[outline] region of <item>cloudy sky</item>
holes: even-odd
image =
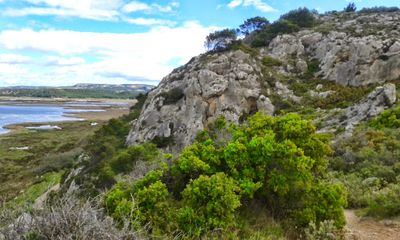
[[[239,26],[245,19],[258,15],[267,17],[272,22],[282,14],[292,9],[305,6],[319,10],[320,12],[343,9],[350,1],[344,0],[327,0],[322,1],[300,0],[162,0],[155,1],[133,0],[0,0],[0,86],[23,85],[49,85],[53,86],[72,85],[78,83],[140,83],[157,84],[159,80],[174,68],[185,63],[193,56],[204,52],[204,38],[210,32],[220,28]],[[400,0],[355,0],[358,7],[381,5],[392,6],[400,6]]]

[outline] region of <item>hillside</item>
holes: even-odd
[[[4,235],[20,232],[37,237],[50,236],[60,229],[66,238],[117,239],[310,239],[360,239],[381,233],[392,240],[400,236],[400,105],[398,100],[400,87],[400,11],[396,8],[374,8],[321,14],[305,9],[293,10],[272,23],[256,17],[260,27],[244,34],[243,38],[236,36],[236,30],[223,30],[210,34],[206,41],[209,51],[193,58],[186,64],[174,70],[146,95],[140,95],[130,114],[118,119],[113,119],[88,138],[83,153],[75,159],[74,166],[63,175],[59,190],[51,195],[48,207],[22,215],[22,227],[12,225],[13,221],[8,219],[9,227]],[[369,217],[368,223],[359,224],[363,217]],[[73,89],[88,88],[93,86],[79,85]],[[368,231],[359,233],[366,226],[372,226]]]
[[[123,99],[134,98],[141,93],[145,93],[151,90],[154,86],[142,84],[120,84],[116,85],[110,84],[75,84],[77,85],[66,87],[53,87],[21,86],[0,88],[0,96],[21,97],[30,97],[53,98],[116,98]]]
[[[154,137],[175,139],[174,143],[184,147],[193,141],[197,131],[202,129],[221,115],[230,121],[240,123],[249,115],[258,111],[272,115],[284,112],[308,112],[307,115],[313,115],[318,126],[325,131],[333,131],[341,129],[350,130],[358,123],[376,116],[386,108],[392,106],[396,101],[396,86],[389,82],[397,83],[400,79],[400,15],[396,13],[374,14],[363,14],[348,13],[344,14],[319,16],[319,25],[290,34],[279,35],[268,43],[266,47],[252,49],[245,45],[233,46],[232,50],[223,52],[209,53],[193,58],[188,64],[175,70],[161,81],[158,87],[150,92],[145,108],[138,120],[134,125],[128,140],[130,144],[152,140]],[[371,35],[376,29],[381,29],[376,35]]]

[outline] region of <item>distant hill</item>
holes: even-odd
[[[10,87],[0,88],[0,96],[25,97],[57,98],[111,98],[124,99],[137,97],[136,96],[141,93],[146,93],[156,86],[141,84],[89,84],[83,83],[71,86],[61,87],[35,86],[16,86]]]

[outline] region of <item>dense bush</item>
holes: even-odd
[[[382,6],[378,7],[364,8],[360,10],[359,9],[359,13],[379,13],[392,12],[396,12],[400,11],[400,8],[396,7],[389,7]]]
[[[357,9],[356,5],[354,4],[356,3],[350,3],[344,8],[344,12],[355,12]]]
[[[276,37],[281,34],[287,34],[299,31],[300,30],[299,26],[292,22],[287,20],[279,20],[265,27],[252,37],[251,46],[256,47],[261,47],[266,45],[272,40]]]
[[[130,113],[117,119],[112,119],[98,130],[88,139],[88,143],[83,147],[87,155],[81,158],[85,167],[83,171],[73,178],[69,178],[69,182],[74,180],[85,191],[81,192],[86,195],[97,195],[99,189],[111,187],[115,182],[115,174],[122,169],[118,166],[118,162],[124,162],[122,156],[117,160],[119,153],[126,151],[125,146],[126,138],[129,133],[131,126],[131,121],[138,117],[147,98],[147,95],[142,94],[137,97],[138,102],[130,108]],[[113,168],[109,163],[113,158],[114,164]],[[66,180],[69,173],[68,171],[63,179]],[[121,153],[121,155],[126,155],[126,153]]]
[[[263,56],[262,63],[263,65],[269,67],[277,66],[281,66],[283,64],[280,60],[273,58],[269,56],[265,56],[264,58]]]
[[[280,17],[280,20],[284,20],[289,21],[294,24],[295,24],[301,28],[308,28],[313,27],[316,23],[316,19],[314,15],[317,12],[314,12],[306,8],[298,8],[300,9],[293,10],[285,14]]]
[[[168,91],[169,92],[164,92],[160,94],[164,99],[163,103],[166,105],[170,105],[175,103],[184,97],[184,93],[182,89],[180,88],[174,88]]]
[[[372,216],[381,217],[393,217],[400,216],[400,182],[395,184],[391,184],[384,188],[379,191],[375,192],[371,197],[369,203],[368,214]]]
[[[293,224],[305,228],[309,222],[319,222],[333,219],[337,227],[342,227],[344,223],[342,208],[346,205],[343,187],[322,180],[326,167],[324,157],[330,150],[324,137],[315,133],[315,127],[309,122],[294,114],[275,118],[257,114],[249,118],[248,123],[241,126],[228,126],[222,118],[212,125],[210,129],[199,134],[196,142],[182,151],[178,159],[168,168],[150,172],[141,180],[133,184],[119,185],[107,194],[105,202],[109,214],[120,220],[132,211],[139,211],[135,216],[141,216],[142,224],[150,223],[153,232],[177,231],[189,236],[202,236],[208,232],[223,231],[237,224],[237,208],[247,209],[251,199],[264,203],[270,214],[276,219],[291,219]],[[160,217],[154,219],[156,212]]]
[[[208,50],[217,51],[221,51],[225,49],[233,42],[237,39],[237,33],[235,29],[223,29],[225,30],[216,31],[212,33],[211,33],[206,37],[205,46]]]
[[[398,200],[399,192],[398,186],[400,178],[400,131],[395,127],[397,107],[386,111],[370,122],[357,128],[351,137],[336,142],[333,146],[335,152],[334,156],[331,160],[331,168],[337,173],[333,173],[334,177],[344,184],[348,192],[348,202],[350,207],[361,208],[365,208],[368,215],[379,217],[391,217],[400,215],[400,205]]]
[[[243,24],[240,25],[238,31],[240,31],[243,35],[247,36],[251,33],[255,31],[257,32],[261,30],[264,27],[270,24],[269,22],[266,18],[257,16],[246,20]]]
[[[234,180],[223,173],[216,173],[210,177],[202,175],[198,178],[189,182],[182,194],[184,207],[179,210],[178,215],[179,228],[190,235],[199,236],[205,231],[216,229],[223,229],[234,223],[234,215],[235,211],[240,205],[239,187],[236,185]],[[197,227],[202,225],[202,228]]]
[[[384,128],[400,128],[400,106],[395,107],[395,108],[387,110],[383,112],[375,119],[370,123],[370,126],[381,129]]]

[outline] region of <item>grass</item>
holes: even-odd
[[[17,205],[33,204],[37,198],[38,198],[44,193],[52,187],[59,183],[60,183],[61,177],[63,173],[63,171],[58,171],[60,172],[53,172],[47,173],[41,176],[37,181],[37,182],[32,185],[25,190],[18,196],[13,200],[13,204],[19,206]]]
[[[81,152],[87,138],[97,129],[103,124],[101,123],[96,126],[90,126],[90,123],[86,121],[80,122],[71,122],[57,123],[63,130],[43,131],[32,131],[19,126],[15,132],[5,135],[0,136],[0,183],[0,201],[8,201],[17,197],[21,192],[29,190],[31,194],[22,198],[30,199],[30,196],[36,196],[51,183],[58,179],[61,172],[70,167],[74,164],[74,160]],[[18,147],[29,147],[29,150],[19,150],[11,149]]]

